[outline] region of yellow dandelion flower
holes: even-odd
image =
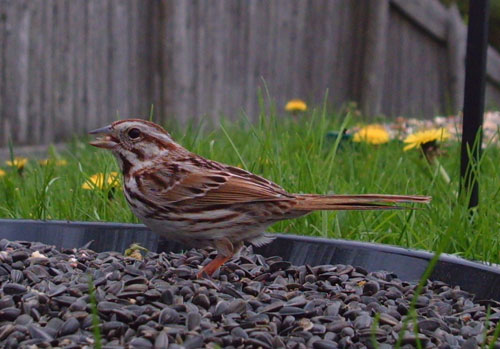
[[[66,166],[67,164],[67,160],[63,159],[57,159],[57,160],[48,158],[50,159],[43,159],[39,161],[39,164],[43,166],[48,166],[49,164],[53,164],[56,166]]]
[[[407,136],[403,142],[408,144],[404,147],[404,151],[405,151],[424,145],[428,143],[439,141],[443,141],[450,138],[450,134],[448,130],[444,128],[440,128],[436,129],[432,129],[416,132]]]
[[[82,184],[82,189],[91,190],[99,189],[102,190],[120,187],[120,183],[119,176],[117,172],[111,172],[108,174],[102,173],[98,173],[93,175]]]
[[[0,169],[0,177],[2,177],[6,176],[6,172],[4,170]]]
[[[285,108],[286,111],[291,112],[306,111],[307,109],[307,105],[303,100],[297,99],[292,99],[286,103]]]
[[[360,130],[354,134],[353,139],[354,142],[365,142],[371,144],[383,144],[388,142],[390,138],[389,134],[385,128],[382,125],[374,124],[372,125],[368,125],[364,127]]]
[[[11,167],[15,167],[18,169],[23,169],[26,164],[27,164],[28,160],[27,158],[21,157],[15,157],[13,161],[9,160],[10,161],[6,161],[6,164]]]

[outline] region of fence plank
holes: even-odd
[[[0,79],[3,83],[0,84],[0,130],[5,130],[2,132],[0,132],[0,145],[7,143],[8,133],[11,127],[7,128],[7,121],[4,94],[5,94],[6,70],[6,64],[4,51],[0,51]],[[0,44],[3,50],[7,39],[7,7],[11,5],[9,0],[3,2],[4,6],[0,6]]]
[[[6,139],[11,139],[15,142],[26,142],[26,133],[25,129],[27,120],[24,120],[24,126],[22,123],[23,114],[26,107],[25,102],[22,97],[22,89],[26,84],[25,79],[27,75],[22,73],[27,69],[28,61],[28,36],[30,13],[27,4],[19,2],[13,1],[6,6],[5,25],[5,40],[1,45],[4,57],[4,64],[3,95],[3,114],[6,136],[2,137]]]
[[[71,50],[75,77],[73,87],[75,102],[73,109],[73,132],[82,132],[85,128],[85,120],[88,114],[88,100],[86,92],[86,83],[87,77],[86,73],[87,57],[85,53],[88,33],[87,32],[87,20],[88,16],[86,2],[84,1],[73,1],[70,6],[69,27],[71,35],[71,40],[74,41],[74,45],[71,45]]]
[[[488,67],[487,72],[487,77],[493,82],[500,86],[500,54],[491,47],[490,46],[487,52]]]
[[[257,100],[257,90],[262,87],[262,77],[267,75],[266,68],[266,60],[262,52],[267,50],[268,43],[266,39],[267,28],[270,22],[270,2],[263,0],[249,1],[249,21],[248,44],[247,66],[246,89],[249,96],[246,102],[246,113],[250,116],[256,115],[258,111]],[[215,89],[217,92],[217,85],[215,85]]]
[[[67,25],[71,17],[69,1],[61,0],[56,0],[55,5],[54,32],[52,40],[54,46],[51,60],[54,78],[53,83],[53,100],[54,102],[52,110],[52,127],[47,127],[44,136],[44,143],[67,137],[65,130],[72,130],[73,118],[74,118],[73,111],[74,99],[73,86],[76,82],[75,71],[75,65],[73,64],[75,43],[70,29],[69,31]],[[35,107],[32,114],[38,113]]]
[[[50,89],[46,89],[50,79],[51,65],[45,58],[51,54],[51,42],[46,42],[45,37],[45,32],[50,29],[51,23],[48,22],[51,18],[52,7],[43,6],[42,1],[33,1],[28,4],[31,15],[28,38],[27,73],[27,120],[30,120],[26,126],[26,137],[35,143],[41,143],[43,131],[46,127],[45,123],[51,124],[50,116],[47,111],[51,104]],[[47,115],[47,120],[43,119]]]
[[[360,103],[361,110],[364,115],[374,115],[381,113],[381,103],[384,73],[384,63],[386,56],[386,43],[389,15],[389,0],[382,0],[380,1],[373,1],[369,3],[368,12],[366,19],[366,26],[365,43],[363,55],[363,67],[361,80]]]
[[[485,103],[487,107],[498,109],[500,109],[500,54],[492,49],[491,48],[488,50],[487,63],[487,79]]]
[[[447,46],[448,51],[449,87],[452,112],[460,111],[463,106],[463,100],[465,81],[465,65],[466,37],[467,33],[457,6],[454,4],[449,11],[448,34]]]

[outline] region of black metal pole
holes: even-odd
[[[486,73],[488,24],[489,0],[469,0],[469,19],[467,39],[465,80],[464,99],[461,156],[461,182],[460,189],[465,191],[465,193],[470,193],[469,208],[477,207],[479,198],[477,177],[475,171],[477,171],[481,152],[483,116],[484,112],[484,104]]]

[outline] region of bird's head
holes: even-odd
[[[123,170],[141,162],[152,160],[160,156],[167,156],[169,152],[175,151],[179,146],[174,142],[169,134],[160,126],[154,123],[140,119],[129,119],[116,121],[109,125],[89,132],[88,134],[99,135],[96,140],[90,142],[92,146],[111,150],[113,154],[117,157]]]

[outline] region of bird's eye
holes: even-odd
[[[133,128],[128,131],[128,135],[131,139],[135,139],[139,138],[141,134],[140,130],[136,128]]]

